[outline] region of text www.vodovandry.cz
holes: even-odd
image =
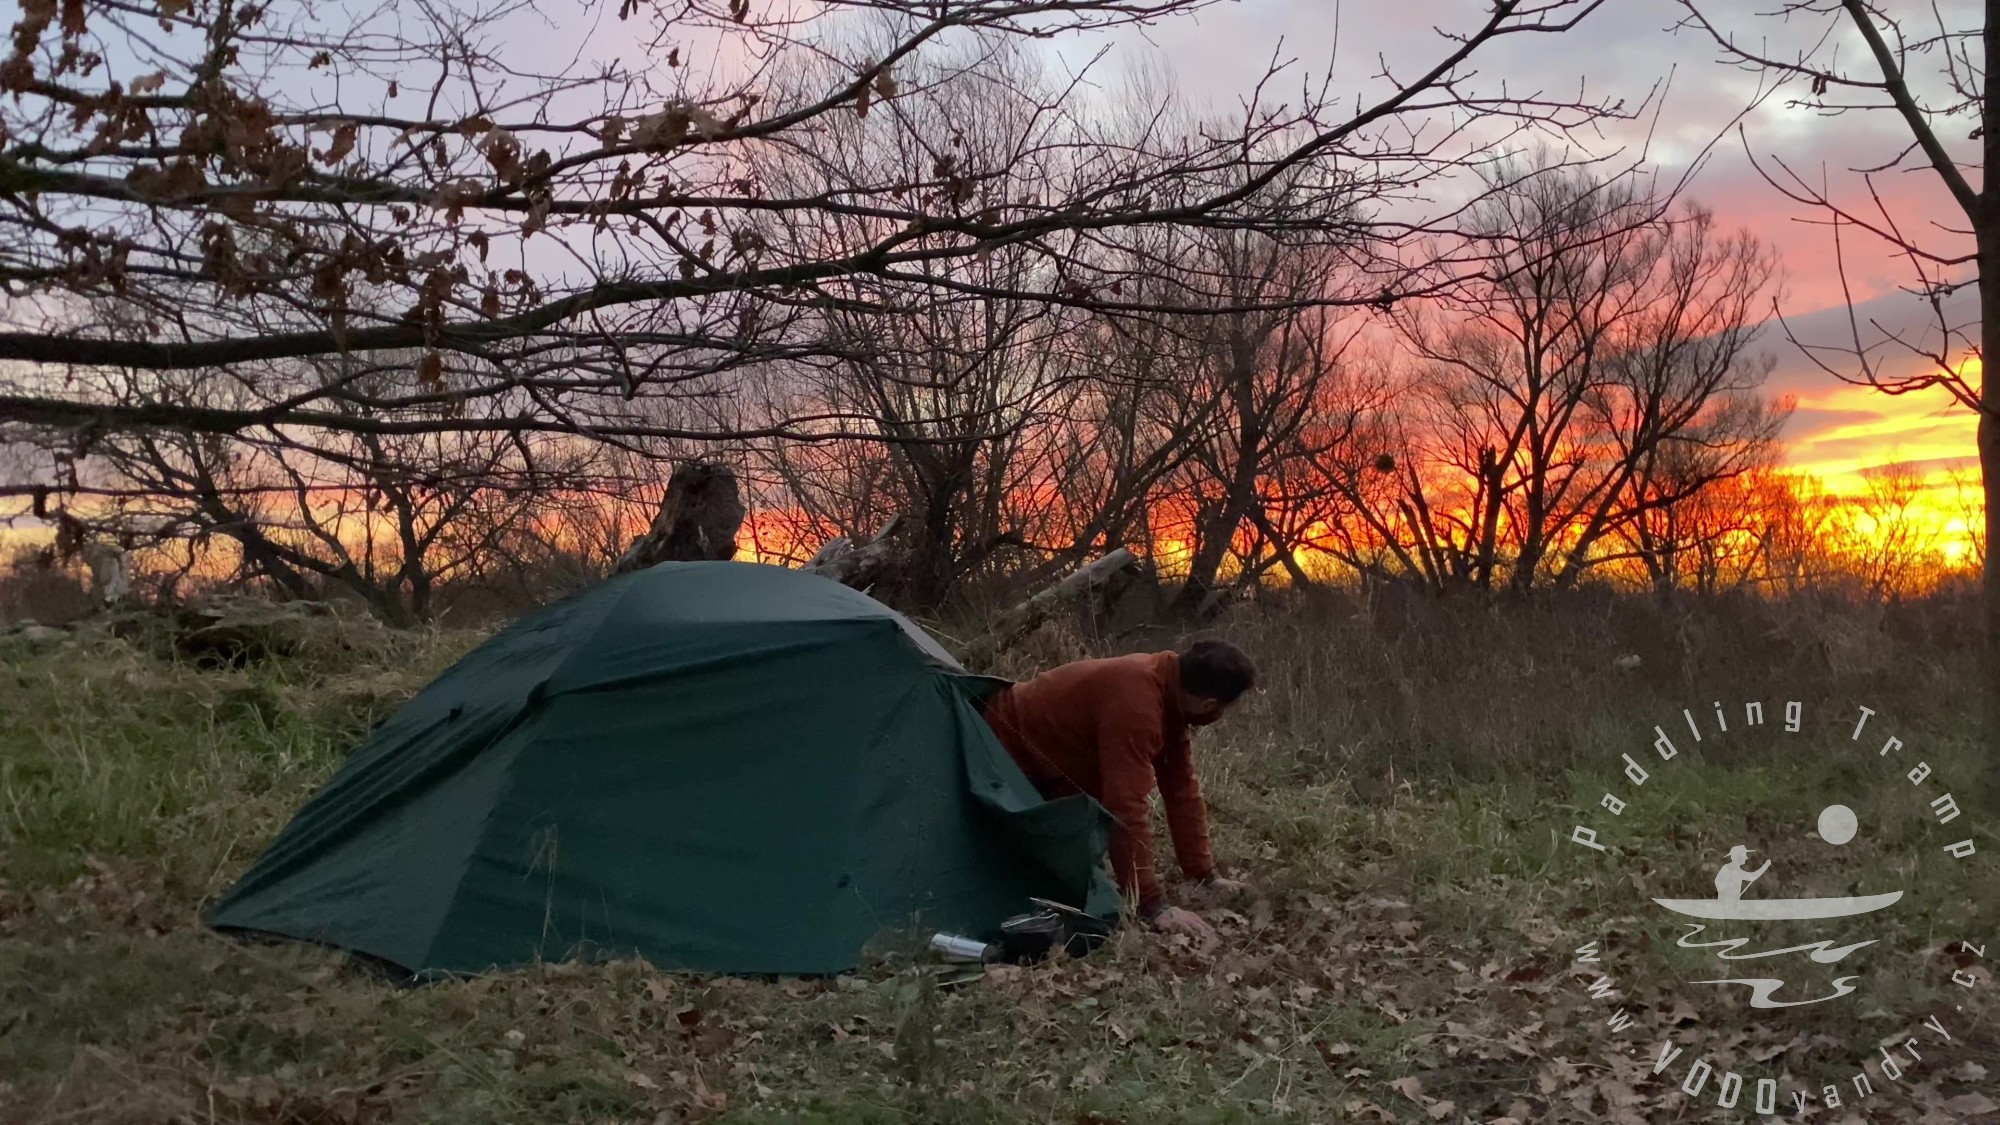
[[[1680,1093],[1692,1099],[1713,1098],[1717,1107],[1775,1114],[1782,1101],[1801,1115],[1814,1104],[1833,1108],[1874,1098],[1876,1074],[1889,1083],[1897,1083],[1954,1041],[1945,1021],[1934,1015],[1913,1024],[1905,1039],[1880,1047],[1881,1059],[1864,1059],[1846,1084],[1827,1084],[1817,1091],[1782,1090],[1776,1078],[1757,1078],[1747,1090],[1745,1075],[1723,1070],[1697,1054],[1681,1073]],[[1686,917],[1743,921],[1822,919],[1860,915],[1886,908],[1902,898],[1901,890],[1859,897],[1815,898],[1743,898],[1743,891],[1770,868],[1770,861],[1753,870],[1747,866],[1750,849],[1740,844],[1730,850],[1730,862],[1716,872],[1714,899],[1653,899],[1654,904]],[[1750,940],[1691,941],[1706,928],[1693,924],[1677,944],[1688,949],[1721,948],[1719,963],[1801,953],[1817,964],[1833,964],[1875,940],[1839,945],[1827,940],[1744,954],[1736,952]],[[1732,978],[1689,983],[1747,987],[1752,1009],[1799,1007],[1839,999],[1853,993],[1858,975],[1836,978],[1832,994],[1798,1000],[1778,1000],[1774,996],[1787,982],[1771,977]],[[1902,774],[1941,825],[1950,824],[1962,813],[1928,763],[1919,761]],[[1625,796],[1607,791],[1598,805],[1614,817],[1622,816],[1653,774],[1630,753],[1622,754],[1624,775],[1632,787]],[[1577,949],[1577,963],[1595,976],[1586,986],[1593,999],[1609,1004],[1618,1000],[1617,980],[1595,967],[1600,963],[1599,943],[1592,941]],[[1834,846],[1846,845],[1857,832],[1854,813],[1838,803],[1820,813],[1819,839]],[[1962,939],[1945,947],[1958,955],[1952,983],[1972,990],[1980,978],[1963,967],[1984,956],[1984,947]],[[1651,1069],[1655,1075],[1671,1071],[1687,1050],[1663,1034]],[[1607,1021],[1615,1048],[1639,1023],[1622,1005]],[[1596,828],[1577,824],[1569,837],[1574,844],[1610,855]],[[1676,759],[1675,737],[1656,725],[1652,748],[1662,763]],[[1803,704],[1795,701],[1785,703],[1783,731],[1795,735],[1803,731]],[[1762,702],[1746,703],[1741,728],[1758,728],[1766,724]],[[1942,851],[1961,861],[1977,853],[1971,837],[1943,845]],[[1849,740],[1860,744],[1875,710],[1860,706]],[[1728,718],[1721,704],[1715,702],[1711,737],[1730,733]],[[1690,708],[1681,711],[1693,742],[1701,743],[1705,732]],[[1889,735],[1875,755],[1885,759],[1904,750],[1902,739]]]

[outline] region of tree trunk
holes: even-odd
[[[1986,761],[1986,789],[1990,800],[2000,804],[2000,566],[1996,566],[1995,551],[2000,542],[2000,389],[1985,364],[2000,354],[2000,217],[1991,213],[1992,197],[1989,193],[1984,201],[1990,210],[1978,227],[1981,319],[1981,392],[1977,436],[1984,506],[1983,593],[1984,651],[1981,672],[1982,732]]]
[[[1481,489],[1485,503],[1473,565],[1474,585],[1483,590],[1491,589],[1498,569],[1499,527],[1505,475],[1504,463],[1492,447],[1483,447],[1480,454]]]
[[[1177,614],[1197,619],[1204,615],[1203,606],[1213,606],[1215,593],[1222,587],[1217,576],[1235,542],[1236,534],[1256,502],[1256,451],[1253,445],[1248,447],[1249,461],[1239,459],[1222,498],[1209,517],[1199,520],[1200,540],[1186,579],[1169,607]]]
[[[1996,67],[1994,51],[2000,48],[2000,0],[1986,0],[1983,33],[1985,56],[1981,109],[1983,172],[1977,202],[1978,213],[1970,216],[1976,236],[1979,274],[1981,375],[1977,435],[1984,507],[1983,579],[1984,663],[1980,671],[1983,697],[1982,734],[1986,759],[1985,791],[1990,804],[2000,805],[2000,568],[1995,565],[1995,551],[2000,548],[2000,466],[2000,395],[1987,365],[2000,355],[2000,185],[1994,184],[1993,173],[2000,156],[2000,67]]]
[[[613,574],[623,574],[668,561],[720,561],[734,558],[737,549],[736,538],[746,513],[740,498],[737,476],[729,467],[711,462],[691,461],[676,465],[651,528],[628,548],[615,565]]]

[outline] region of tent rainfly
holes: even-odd
[[[1118,904],[1102,863],[1112,819],[1088,797],[1043,802],[979,717],[978,704],[1000,681],[968,674],[923,630],[866,595],[810,573],[744,562],[667,563],[617,578],[524,618],[473,651],[380,725],[206,917],[215,928],[317,941],[366,955],[418,977],[473,973],[541,960],[637,955],[662,968],[731,973],[824,974],[855,968],[872,942],[942,929],[983,936],[1037,895],[1107,914]]]

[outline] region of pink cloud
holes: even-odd
[[[1707,160],[1691,183],[1690,197],[1710,207],[1726,225],[1750,228],[1779,255],[1786,279],[1777,303],[1804,342],[1836,345],[1848,338],[1846,299],[1853,296],[1870,343],[1878,339],[1868,320],[1932,347],[1939,342],[1921,303],[1897,291],[1913,280],[1908,264],[1883,242],[1857,230],[1843,234],[1844,287],[1826,215],[1787,199],[1757,174],[1733,128],[1740,117],[1751,153],[1775,174],[1778,160],[1817,183],[1822,175],[1837,200],[1878,219],[1866,180],[1852,170],[1888,161],[1909,142],[1897,119],[1882,113],[1821,117],[1785,107],[1783,93],[1744,115],[1756,91],[1756,77],[1718,63],[1714,45],[1701,35],[1670,32],[1682,11],[1672,0],[1625,0],[1602,8],[1576,30],[1561,36],[1523,36],[1497,44],[1478,64],[1485,81],[1567,94],[1580,89],[1637,103],[1651,94],[1662,96],[1657,114],[1583,141],[1594,154],[1648,155],[1670,181],[1706,148]],[[1282,99],[1308,74],[1331,73],[1349,97],[1381,91],[1379,59],[1405,74],[1443,49],[1432,28],[1462,28],[1481,15],[1485,5],[1444,0],[1336,4],[1320,0],[1284,0],[1256,5],[1224,6],[1116,41],[1119,52],[1164,55],[1190,99],[1234,107],[1275,56],[1297,61],[1292,76],[1265,95]],[[1966,465],[1974,453],[1972,417],[1941,392],[1895,397],[1841,382],[1813,364],[1773,323],[1764,344],[1777,363],[1769,389],[1796,397],[1801,409],[1786,432],[1789,464],[1827,477],[1832,488],[1853,490],[1869,466],[1919,460],[1933,475]],[[1896,224],[1942,253],[1962,252],[1966,241],[1948,230],[1957,209],[1935,174],[1920,165],[1915,171],[1878,174],[1872,184]],[[1779,46],[1809,30],[1753,18],[1763,8],[1719,3],[1714,11],[1740,32],[1766,36]],[[1890,357],[1890,370],[1913,371],[1921,360]],[[1953,313],[1963,323],[1971,311],[1961,304]],[[1948,142],[1965,148],[1962,130]]]

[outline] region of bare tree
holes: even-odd
[[[999,246],[968,261],[933,264],[922,281],[859,279],[848,282],[849,301],[815,308],[809,317],[834,342],[819,359],[772,366],[802,397],[770,413],[833,413],[864,418],[883,442],[769,443],[768,459],[811,524],[853,538],[896,518],[908,565],[901,596],[928,607],[1002,548],[1028,548],[1045,568],[1124,543],[1154,545],[1162,532],[1162,511],[1200,515],[1186,595],[1192,606],[1210,592],[1241,527],[1257,540],[1284,534],[1262,501],[1273,470],[1286,460],[1310,462],[1305,443],[1333,432],[1317,422],[1335,345],[1326,308],[1378,290],[1346,177],[1323,177],[1301,166],[1240,207],[1239,226],[1148,226],[1100,236],[1055,260],[1024,246]],[[912,128],[890,129],[862,119],[832,123],[809,151],[786,154],[772,177],[791,191],[813,182],[852,182],[891,173],[913,178],[944,163],[1005,168],[983,188],[1002,198],[1032,198],[1065,173],[1036,147],[1043,122],[1034,70],[1003,44],[953,86],[934,84],[920,70],[898,109]],[[1084,266],[1111,278],[1104,296],[1139,309],[1097,308],[1083,314],[1029,295],[1046,272]],[[1135,136],[1179,127],[1189,140],[1215,133],[1139,96],[1124,127]],[[1219,186],[1200,179],[1159,188],[1187,202],[1221,193]],[[861,220],[820,215],[832,242]],[[1259,564],[1297,566],[1288,545]],[[921,138],[949,133],[952,142],[941,156]]]
[[[1753,579],[1765,589],[1785,598],[1813,593],[1860,592],[1851,585],[1852,572],[1847,559],[1845,522],[1840,499],[1827,493],[1816,477],[1766,468],[1740,476],[1715,498],[1739,500],[1742,517],[1754,539]]]
[[[935,608],[967,577],[1007,548],[1023,548],[1048,526],[1031,475],[1040,428],[1075,398],[1076,381],[1064,335],[1077,319],[1073,310],[1029,296],[1049,262],[1029,246],[1001,245],[968,259],[930,262],[911,267],[914,278],[861,277],[847,281],[841,302],[821,302],[801,316],[798,328],[823,344],[816,356],[766,365],[766,415],[835,414],[863,421],[868,434],[809,444],[784,440],[757,443],[758,458],[783,484],[806,546],[837,534],[859,541],[894,520],[896,575],[878,591],[915,608]],[[916,182],[958,164],[998,170],[978,188],[993,199],[1030,200],[1063,174],[1037,146],[1046,124],[1036,109],[1050,98],[1033,58],[1008,42],[971,44],[982,54],[977,68],[945,58],[937,68],[914,68],[893,112],[830,119],[809,147],[774,153],[765,174],[783,190],[801,194],[822,185],[888,180]],[[876,218],[827,213],[791,217],[798,238],[840,244],[865,239]],[[940,152],[932,137],[949,138]]]
[[[1236,554],[1238,580],[1253,580],[1266,569],[1281,566],[1296,585],[1312,584],[1295,555],[1302,543],[1292,516],[1317,495],[1313,485],[1316,468],[1339,457],[1355,420],[1341,394],[1347,374],[1341,357],[1355,330],[1321,308],[1303,307],[1307,295],[1350,283],[1338,259],[1317,247],[1301,247],[1243,231],[1206,236],[1183,259],[1185,272],[1170,281],[1210,290],[1221,313],[1184,319],[1180,327],[1193,341],[1195,360],[1179,373],[1174,393],[1187,398],[1182,414],[1194,414],[1202,402],[1215,404],[1210,418],[1191,432],[1189,458],[1155,490],[1156,501],[1185,513],[1181,530],[1188,547],[1188,571],[1173,608],[1193,613],[1221,592],[1224,562]]]
[[[1221,404],[1190,392],[1185,375],[1198,364],[1198,343],[1178,317],[1098,315],[1083,320],[1074,330],[1074,364],[1080,381],[1077,393],[1055,414],[1038,444],[1043,465],[1035,486],[1053,498],[1055,513],[1047,541],[1058,559],[1065,561],[1126,545],[1150,549],[1157,546],[1155,502],[1162,484],[1192,458],[1195,434],[1211,426]],[[1133,281],[1141,288],[1156,281]]]
[[[1829,218],[1846,286],[1843,231],[1880,241],[1909,266],[1907,289],[1929,309],[1930,331],[1910,334],[1852,314],[1845,341],[1795,340],[1825,371],[1893,395],[1941,387],[1963,408],[1978,413],[1977,442],[1984,503],[1983,543],[1994,542],[2000,511],[2000,394],[1967,355],[2000,355],[2000,187],[1986,178],[2000,144],[2000,76],[1990,66],[2000,30],[2000,9],[1993,4],[1920,8],[1903,19],[1873,0],[1788,0],[1770,13],[1790,23],[1792,49],[1771,46],[1764,36],[1744,34],[1729,20],[1734,11],[1700,0],[1679,0],[1687,14],[1682,25],[1706,36],[1727,63],[1792,86],[1791,107],[1832,116],[1866,114],[1891,118],[1904,141],[1873,166],[1854,169],[1857,190],[1842,194],[1823,178],[1801,175],[1776,156],[1756,161],[1766,181],[1792,200]],[[1989,788],[2000,793],[2000,569],[1984,567],[1985,741],[1989,749]],[[1886,176],[1912,170],[1930,171],[1958,211],[1948,222],[1928,212],[1899,209],[1878,187]],[[1969,289],[1977,294],[1976,317],[1957,315],[1954,295]],[[1916,357],[1918,369],[1909,375],[1884,360],[1896,355]],[[1859,38],[1863,52],[1837,52],[1845,32]],[[1956,140],[1957,129],[1967,129],[1969,143]]]
[[[1760,537],[1767,512],[1758,502],[1758,485],[1776,462],[1776,443],[1757,443],[1737,448],[1692,441],[1667,442],[1646,461],[1631,483],[1634,515],[1610,536],[1616,544],[1603,556],[1606,564],[1625,558],[1635,561],[1652,590],[1664,597],[1684,588],[1703,594],[1745,587],[1763,577]],[[1730,458],[1741,471],[1733,475],[1717,473],[1717,459]]]
[[[1755,397],[1769,366],[1746,352],[1757,330],[1752,313],[1774,270],[1771,256],[1747,234],[1722,235],[1699,207],[1663,204],[1628,179],[1606,181],[1570,170],[1546,169],[1509,182],[1476,209],[1476,254],[1497,268],[1470,281],[1450,301],[1391,314],[1405,346],[1417,362],[1411,391],[1420,413],[1394,470],[1400,485],[1388,508],[1356,495],[1380,542],[1388,543],[1403,568],[1435,586],[1526,589],[1540,582],[1569,585],[1616,554],[1603,549],[1609,538],[1646,514],[1759,463],[1784,416]]]
[[[1868,595],[1876,599],[1907,593],[1935,579],[1932,571],[1939,557],[1937,524],[1917,509],[1925,490],[1921,474],[1904,462],[1873,467],[1864,473],[1866,489],[1853,503],[1861,524],[1857,538],[1867,544],[1865,555],[1856,560],[1858,570],[1868,583]]]

